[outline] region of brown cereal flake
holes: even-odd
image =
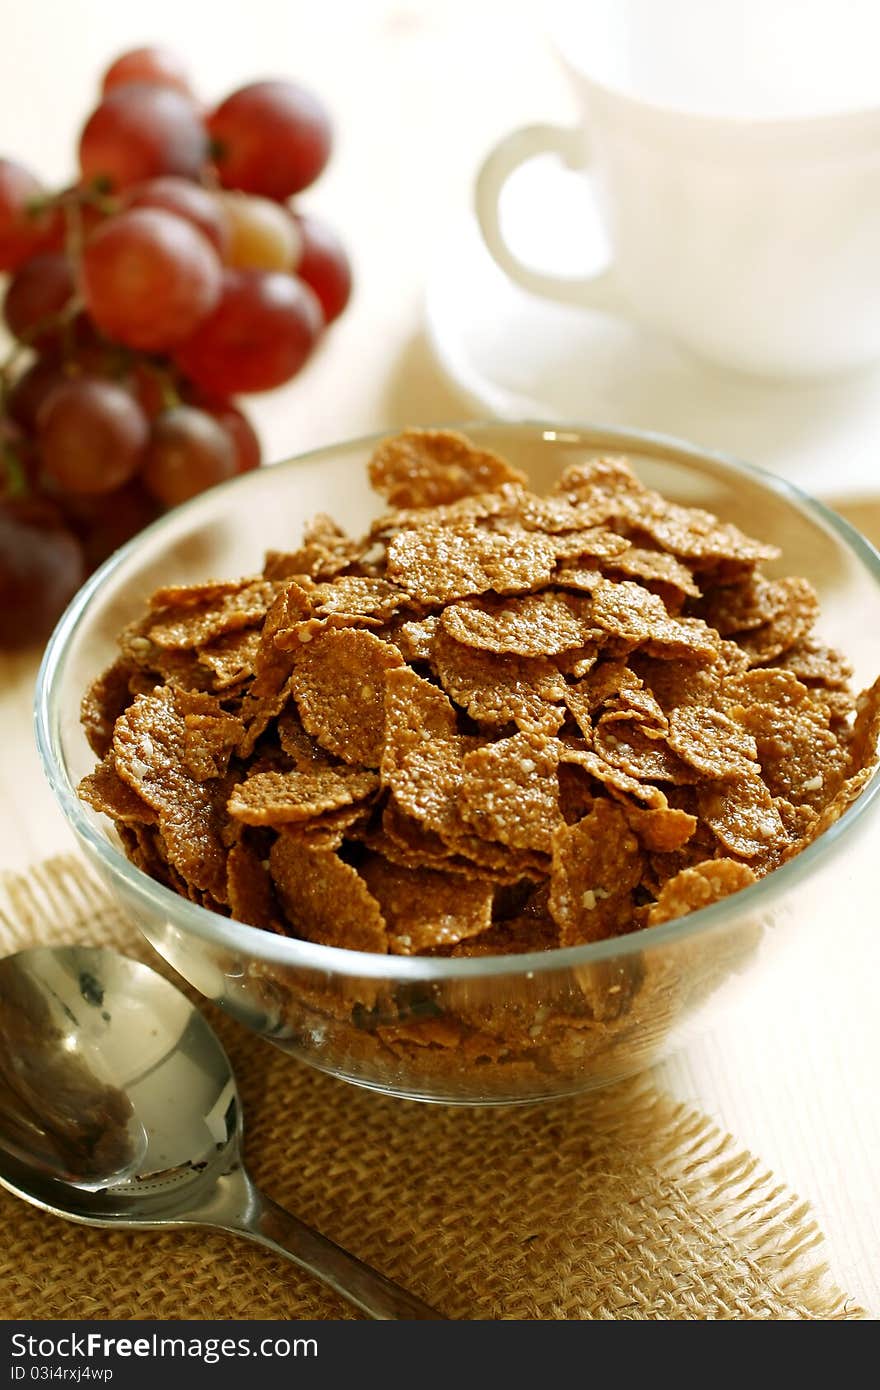
[[[306,820],[290,821],[278,826],[279,833],[314,847],[338,850],[345,840],[356,840],[372,816],[371,806],[368,802],[343,806]]]
[[[514,848],[485,839],[478,835],[450,826],[441,837],[450,853],[471,863],[478,868],[479,872],[501,884],[508,884],[527,878],[537,881],[545,879],[549,871],[549,856],[539,851]]]
[[[787,834],[792,842],[796,844],[808,836],[813,825],[817,818],[817,812],[807,805],[796,806],[784,798],[778,797],[773,799],[773,803],[779,814]]]
[[[601,530],[606,534],[615,534],[596,526],[594,512],[590,504],[559,496],[540,497],[522,491],[516,510],[517,519],[524,528],[543,532],[551,535],[588,530]],[[616,547],[619,554],[630,544],[625,538],[619,536]]]
[[[496,454],[476,447],[462,434],[447,430],[409,429],[398,435],[385,439],[375,450],[368,466],[370,481],[375,490],[385,497],[391,506],[421,508],[451,503],[462,497],[492,490],[503,484],[526,484],[525,476]]]
[[[552,540],[540,533],[530,532],[500,534],[481,530],[476,527],[464,527],[454,532],[441,527],[426,525],[418,529],[398,532],[388,545],[387,572],[389,578],[404,587],[414,599],[426,604],[436,604],[493,591],[501,594],[527,592],[549,581],[555,564],[555,552]]]
[[[257,655],[260,645],[260,629],[249,628],[227,634],[202,648],[198,654],[198,664],[207,667],[211,674],[211,687],[214,692],[224,691],[255,675]]]
[[[550,911],[560,930],[560,943],[563,947],[599,940],[625,929],[632,912],[631,893],[641,879],[642,856],[636,839],[621,808],[606,800],[597,800],[589,814],[573,826],[561,825],[554,834],[551,885],[549,903]]]
[[[442,835],[463,830],[458,800],[462,777],[462,758],[473,742],[458,736],[455,712],[444,693],[402,664],[387,673],[385,701],[385,740],[380,769],[381,784],[391,791],[401,809],[430,830]]]
[[[290,626],[280,627],[274,638],[274,646],[280,650],[294,650],[312,640],[317,633],[331,626],[378,626],[392,616],[408,596],[399,588],[380,578],[356,575],[342,575],[331,584],[323,583],[307,590],[295,583],[291,584],[288,612]]]
[[[669,656],[675,655],[698,659],[715,656],[719,639],[710,637],[710,630],[703,624],[670,618],[661,598],[629,579],[617,583],[604,578],[591,595],[590,621],[595,627],[634,646],[644,645],[651,654]]]
[[[369,535],[372,540],[384,540],[399,531],[416,529],[426,524],[460,529],[461,525],[471,525],[495,518],[521,514],[521,508],[530,495],[518,484],[504,483],[492,492],[483,492],[465,496],[452,503],[429,507],[395,509],[384,513],[371,524]]]
[[[193,712],[186,714],[184,724],[184,760],[187,767],[197,781],[202,781],[223,776],[227,770],[231,755],[245,732],[241,720],[221,712]]]
[[[115,758],[112,751],[108,752],[92,773],[82,779],[78,788],[79,795],[95,809],[110,816],[118,825],[152,825],[158,822],[156,811],[126,782],[117,773]]]
[[[276,728],[279,743],[283,753],[291,759],[295,767],[301,771],[324,769],[334,765],[331,756],[315,742],[303,727],[297,713],[289,710],[278,718]]]
[[[187,882],[223,901],[226,891],[225,851],[219,832],[218,808],[207,783],[196,780],[187,767],[185,757],[186,714],[218,712],[217,701],[165,686],[150,695],[137,697],[116,723],[113,742],[117,773],[157,814],[169,861]]]
[[[379,905],[356,870],[340,859],[334,850],[318,847],[287,836],[279,836],[272,845],[269,856],[269,869],[275,888],[294,933],[312,942],[351,950],[384,953],[388,950],[387,931]]]
[[[672,807],[656,809],[645,809],[637,807],[622,805],[628,824],[637,836],[644,849],[653,853],[671,853],[680,849],[690,840],[697,828],[697,817],[685,811]]]
[[[591,702],[588,695],[571,686],[565,693],[564,700],[565,705],[577,725],[580,732],[589,745],[592,741],[592,733],[593,727],[591,715]]]
[[[725,683],[724,693],[729,702],[727,713],[754,737],[763,779],[773,796],[782,797],[797,805],[806,804],[818,809],[832,798],[844,776],[845,752],[830,728],[828,708],[788,671],[774,670],[767,672],[750,672]]]
[[[464,757],[461,795],[464,819],[480,837],[514,847],[551,853],[553,833],[561,823],[556,776],[559,746],[557,741],[531,733],[521,733],[470,752]]]
[[[312,819],[325,813],[367,798],[378,788],[378,776],[371,771],[358,772],[344,766],[289,771],[285,773],[272,771],[253,775],[235,787],[228,804],[229,814],[235,819],[249,825],[278,825]]]
[[[689,868],[684,869],[664,884],[657,901],[650,909],[648,916],[648,927],[679,919],[741,890],[757,881],[754,872],[747,866],[733,860],[720,858],[708,860]]]
[[[424,869],[413,869],[394,864],[378,855],[370,854],[358,865],[358,871],[378,904],[387,925],[389,949],[392,953],[410,955],[448,946],[481,934],[491,927],[494,885],[490,880],[475,876],[465,880],[459,875]]]
[[[560,755],[560,763],[578,766],[593,779],[607,787],[612,795],[619,794],[624,798],[631,798],[652,808],[663,809],[667,806],[667,798],[663,791],[647,782],[642,781],[613,765],[586,746],[577,747],[564,743]]]
[[[358,562],[366,551],[365,542],[352,540],[331,518],[319,513],[305,529],[302,546],[291,552],[268,551],[262,573],[265,579],[275,581],[307,576],[315,580],[331,580]]]
[[[569,566],[560,566],[553,573],[551,577],[551,584],[556,587],[566,589],[573,589],[579,592],[593,593],[604,577],[599,570],[587,568],[573,568]]]
[[[737,583],[708,588],[698,608],[700,615],[723,637],[755,630],[779,615],[786,607],[788,591],[785,581],[768,579],[759,573],[749,572]]]
[[[438,629],[440,620],[438,615],[429,615],[422,619],[411,619],[385,629],[380,635],[386,640],[397,646],[406,661],[410,663],[430,661],[433,643]]]
[[[684,762],[708,779],[725,780],[752,775],[758,754],[754,738],[740,725],[718,710],[696,707],[679,707],[672,711],[669,721],[668,745]]]
[[[768,788],[756,771],[752,775],[731,781],[702,784],[697,791],[699,814],[724,849],[741,858],[758,861],[761,867],[768,867],[777,852],[783,849],[788,839],[785,828]]]
[[[227,598],[234,597],[251,584],[252,578],[242,578],[235,580],[210,580],[193,584],[164,586],[154,591],[147,601],[150,615],[162,614],[166,610],[185,610],[222,603]]]
[[[469,875],[473,874],[473,864],[462,856],[452,855],[443,839],[434,832],[426,830],[421,823],[405,813],[390,795],[382,813],[381,828],[366,827],[357,836],[372,851],[403,867],[420,868],[437,868],[444,872],[453,872]]]
[[[258,625],[265,616],[276,596],[276,585],[264,580],[253,580],[229,587],[222,597],[195,605],[181,605],[182,612],[176,617],[177,606],[161,610],[158,616],[163,620],[151,624],[148,630],[149,640],[157,646],[177,650],[188,650],[199,648],[229,632]]]
[[[267,861],[241,840],[231,848],[227,860],[227,897],[232,916],[236,920],[264,930],[285,934],[284,916],[277,899]]]
[[[594,730],[593,742],[596,753],[605,761],[638,781],[654,780],[685,784],[698,781],[698,775],[669,746],[664,738],[650,735],[633,720],[614,714],[601,716]]]
[[[669,725],[667,717],[652,691],[635,682],[623,684],[618,693],[606,703],[606,712],[618,718],[634,718],[645,732],[653,736],[667,733]]]
[[[852,665],[841,653],[809,638],[796,643],[774,664],[780,668],[789,671],[807,686],[818,685],[833,690],[846,690],[853,673]]]
[[[445,608],[441,616],[441,627],[458,643],[486,651],[527,657],[547,657],[575,648],[581,648],[595,636],[589,621],[591,601],[583,597],[546,591],[538,594],[498,601],[485,600],[479,603],[455,603]]]
[[[818,600],[813,588],[805,579],[782,579],[777,583],[785,596],[780,601],[780,608],[771,619],[741,638],[739,644],[752,665],[760,665],[775,660],[791,647],[809,636],[817,617],[819,609]]]
[[[576,504],[592,517],[594,524],[600,523],[614,515],[620,498],[624,496],[638,497],[645,493],[645,488],[625,459],[618,457],[601,457],[567,467],[554,485],[553,494],[563,496],[571,503]]]
[[[332,584],[324,583],[318,585],[312,596],[313,610],[316,616],[321,617],[336,613],[371,616],[384,620],[390,618],[397,608],[406,603],[407,595],[403,589],[381,578],[355,575],[344,575],[337,578]]]
[[[666,600],[667,594],[681,597],[699,597],[701,592],[690,570],[672,555],[664,551],[647,549],[631,545],[621,554],[607,561],[603,568],[609,574],[635,580],[650,588],[654,586],[660,597]]]
[[[581,680],[594,666],[598,658],[598,650],[591,645],[572,650],[556,655],[552,660],[552,664],[563,676],[570,677],[576,681]]]
[[[323,632],[298,653],[291,677],[291,688],[304,728],[315,737],[320,745],[349,763],[376,768],[381,762],[385,736],[384,730],[385,678],[388,673],[405,665],[396,647],[365,631],[351,628],[331,628]]]
[[[845,780],[838,788],[833,797],[814,818],[808,825],[802,839],[787,848],[782,855],[783,860],[790,858],[828,829],[841,817],[858,798],[876,775],[876,765],[867,765]]]
[[[629,668],[623,660],[600,660],[571,688],[586,702],[589,712],[593,714],[622,691],[632,689],[640,689],[642,684],[638,677]]]
[[[880,741],[880,677],[873,684],[859,695],[856,702],[857,714],[851,736],[846,746],[847,772],[850,776],[864,767],[873,767],[878,761],[878,741]]]
[[[125,660],[120,658],[91,683],[83,696],[80,711],[80,719],[90,747],[102,759],[112,746],[113,729],[117,719],[131,703],[132,696],[129,686],[131,668]]]
[[[589,528],[553,535],[553,541],[558,561],[569,562],[580,559],[610,561],[623,556],[630,548],[629,541],[614,532],[600,527],[587,527]]]
[[[258,741],[270,726],[282,713],[290,700],[292,681],[286,662],[274,667],[268,667],[254,679],[243,700],[239,716],[246,731],[237,751],[239,758],[245,760],[251,757]]]
[[[436,632],[431,648],[431,663],[444,690],[476,722],[498,727],[513,721],[520,729],[553,734],[562,725],[564,714],[558,703],[566,693],[565,680],[554,665],[544,658],[530,659],[498,655],[460,644],[441,629]]]
[[[615,520],[623,521],[634,530],[648,535],[656,545],[690,564],[691,568],[699,571],[732,562],[748,565],[778,558],[780,552],[776,546],[764,544],[746,535],[733,524],[720,522],[717,517],[699,508],[685,507],[668,501],[655,492],[646,491],[637,495],[632,494],[622,497],[619,507],[613,513]]]
[[[699,706],[712,703],[720,689],[726,669],[721,660],[709,663],[685,661],[664,660],[637,653],[632,658],[632,668],[651,691],[664,711],[668,714],[678,707]]]

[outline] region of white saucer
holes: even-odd
[[[475,220],[469,219],[457,228],[430,280],[426,297],[427,335],[440,367],[464,396],[471,410],[504,418],[541,418],[636,427],[676,436],[768,468],[815,495],[843,502],[876,497],[880,489],[880,371],[828,382],[778,382],[746,377],[701,364],[622,320],[554,304],[520,290],[495,266],[483,244]],[[533,208],[547,207],[541,198],[517,198],[514,205],[521,221],[516,247],[536,244]],[[574,218],[562,218],[556,224],[572,227]]]

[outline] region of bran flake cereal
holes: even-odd
[[[591,601],[581,596],[549,592],[492,603],[454,603],[445,608],[441,617],[442,628],[458,643],[484,651],[528,657],[549,657],[576,648],[581,648],[600,633],[594,632],[589,620]]]
[[[291,677],[291,688],[304,728],[313,735],[321,746],[349,763],[378,767],[382,757],[384,738],[385,677],[390,671],[404,666],[403,658],[395,647],[368,632],[346,628],[326,630],[297,653]]]
[[[737,861],[726,859],[713,859],[683,870],[665,883],[648,917],[648,926],[655,926],[684,916],[738,891],[756,881],[753,871]]]
[[[313,846],[280,834],[272,845],[269,855],[269,871],[276,891],[295,932],[304,939],[348,949],[384,953],[389,949],[386,928],[379,905],[356,870],[341,860],[335,850]]]
[[[425,869],[411,869],[390,863],[380,855],[368,855],[359,866],[359,873],[379,904],[387,926],[390,951],[410,955],[442,947],[452,946],[465,939],[481,935],[491,927],[494,885],[491,881],[474,876],[466,880],[456,875]]]
[[[534,496],[517,468],[450,430],[410,430],[378,446],[369,473],[391,506],[363,538],[350,537],[326,515],[316,518],[290,550],[268,554],[262,576],[161,588],[120,638],[120,656],[83,696],[82,722],[99,764],[80,786],[83,798],[114,821],[124,849],[138,867],[189,899],[266,931],[359,951],[472,956],[546,950],[628,933],[684,916],[767,875],[835,822],[868,784],[880,735],[880,682],[856,699],[846,658],[821,642],[815,593],[804,578],[767,578],[761,566],[779,552],[702,510],[680,506],[645,487],[623,459],[594,459],[566,469],[550,497]],[[419,1013],[420,1004],[370,997],[356,1029],[390,1054],[417,1047],[424,1061],[449,1054],[529,1069],[537,1038],[547,1035],[545,1065],[593,1055],[611,1026],[646,1006],[649,970],[633,955],[623,978],[592,970],[546,1021],[530,1012],[469,1013],[463,985],[461,1019]]]
[[[564,712],[559,706],[566,694],[566,682],[556,666],[545,658],[529,659],[493,654],[457,642],[442,629],[436,630],[429,652],[430,663],[443,689],[476,723],[496,727],[512,722],[521,729],[556,734],[564,719]]]
[[[526,484],[526,478],[497,454],[476,448],[465,436],[452,431],[434,430],[408,430],[383,442],[375,451],[368,470],[371,484],[394,507],[426,508],[454,502],[471,494],[492,491],[504,484]]]
[[[371,772],[358,772],[344,765],[338,770],[332,767],[310,770],[292,770],[286,773],[270,771],[253,775],[236,787],[228,803],[229,815],[245,824],[276,826],[293,822],[307,821],[366,798],[378,788],[378,776]]]
[[[555,564],[556,552],[552,539],[540,533],[522,531],[518,534],[489,532],[474,526],[464,526],[455,531],[436,526],[424,525],[415,530],[401,531],[392,537],[387,550],[387,574],[419,602],[429,605],[447,603],[453,600],[492,591],[501,594],[527,593],[549,581]]]
[[[530,733],[520,733],[471,752],[464,757],[462,793],[465,819],[474,830],[485,839],[520,848],[551,852],[554,832],[562,822],[555,774],[558,762],[558,741]]]

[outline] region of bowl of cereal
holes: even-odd
[[[868,901],[878,814],[880,555],[840,518],[775,477],[680,442],[627,430],[478,422],[338,445],[226,483],[167,515],[108,561],[72,603],[49,644],[37,686],[37,738],[49,781],[86,854],[153,946],[186,980],[244,1024],[306,1063],[360,1085],[410,1098],[476,1104],[530,1101],[580,1092],[646,1068],[702,1028],[764,968],[779,970],[807,932],[832,933],[836,916]]]

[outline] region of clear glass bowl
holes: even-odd
[[[758,967],[776,970],[783,990],[790,953],[805,932],[820,931],[833,952],[836,920],[873,900],[880,786],[878,776],[839,822],[799,856],[747,890],[676,922],[599,943],[529,955],[452,960],[363,954],[276,936],[211,913],[153,881],[126,860],[108,823],[80,801],[74,788],[95,762],[78,723],[81,692],[115,656],[114,638],[156,586],[259,571],[266,548],[290,548],[306,518],[325,510],[357,534],[382,507],[367,485],[364,465],[375,441],[364,438],[254,472],[209,492],[163,518],[108,561],[78,595],[58,626],[46,653],[37,688],[36,723],[39,748],[52,788],[91,862],[154,947],[191,984],[247,1026],[306,1063],[355,1083],[407,1098],[476,1104],[537,1100],[595,1088],[647,1067],[708,1024]],[[784,550],[776,572],[810,576],[822,599],[821,634],[852,659],[860,687],[872,681],[880,664],[880,555],[843,520],[771,475],[669,439],[630,431],[480,422],[463,426],[479,444],[496,449],[529,473],[540,491],[566,466],[595,454],[626,453],[646,482],[680,503],[701,505]]]

